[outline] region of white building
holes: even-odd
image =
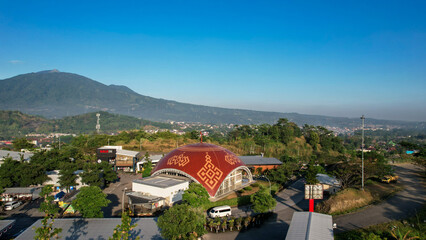
[[[160,207],[165,206],[170,206],[177,202],[182,201],[182,196],[185,190],[189,188],[189,180],[181,177],[174,177],[168,176],[158,175],[141,179],[133,180],[132,185],[132,191],[126,194],[129,198],[129,205],[133,212],[135,212],[135,208],[142,207],[148,210],[153,210]]]
[[[149,158],[151,161],[154,167],[161,159],[162,159],[163,155],[150,155]],[[143,166],[147,161],[145,157],[142,159],[143,160],[136,163],[137,168],[137,172],[142,171],[143,167]]]
[[[341,189],[341,185],[340,181],[333,177],[331,177],[325,174],[320,174],[320,173],[316,175],[316,178],[323,187],[323,190],[329,193],[329,194],[333,194],[337,192]]]
[[[24,161],[30,161],[30,160],[33,155],[33,153],[19,152],[14,151],[0,150],[0,167],[1,165],[7,157],[11,157],[12,159],[17,161],[21,161],[21,159]]]
[[[53,185],[55,188],[55,190],[60,191],[60,186],[59,182],[60,172],[59,170],[52,170],[54,171],[50,171],[46,172],[46,174],[50,179],[51,180],[47,180],[43,185]],[[88,184],[82,183],[82,179],[80,175],[83,171],[84,170],[78,170],[73,173],[76,175],[77,175],[76,184],[71,190],[75,188],[76,189],[78,189],[84,186],[88,186],[86,185]]]

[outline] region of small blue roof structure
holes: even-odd
[[[286,240],[333,240],[333,229],[332,216],[313,212],[294,212],[291,223],[289,229],[287,233]]]

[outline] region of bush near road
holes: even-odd
[[[419,239],[426,240],[426,206],[424,206],[422,210],[414,216],[405,220],[389,222],[368,227],[368,228],[350,231],[342,233],[335,235],[335,240],[344,240],[348,239],[357,240],[366,240],[397,239]]]
[[[332,196],[328,199],[320,203],[316,207],[316,211],[327,214],[336,215],[342,214],[354,211],[362,207],[379,202],[394,194],[403,188],[399,183],[390,184],[374,182],[370,180],[367,183],[365,187],[365,191],[360,190],[362,189],[348,188],[343,190]]]

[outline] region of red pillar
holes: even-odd
[[[309,212],[314,212],[314,199],[309,199]]]

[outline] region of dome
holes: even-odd
[[[169,174],[183,175],[204,186],[211,197],[221,195],[235,189],[243,183],[243,176],[248,177],[248,182],[252,181],[251,173],[244,163],[232,152],[222,147],[216,145],[204,143],[198,143],[196,144],[186,145],[172,151],[160,160],[153,171],[153,175],[157,175],[162,173]]]

